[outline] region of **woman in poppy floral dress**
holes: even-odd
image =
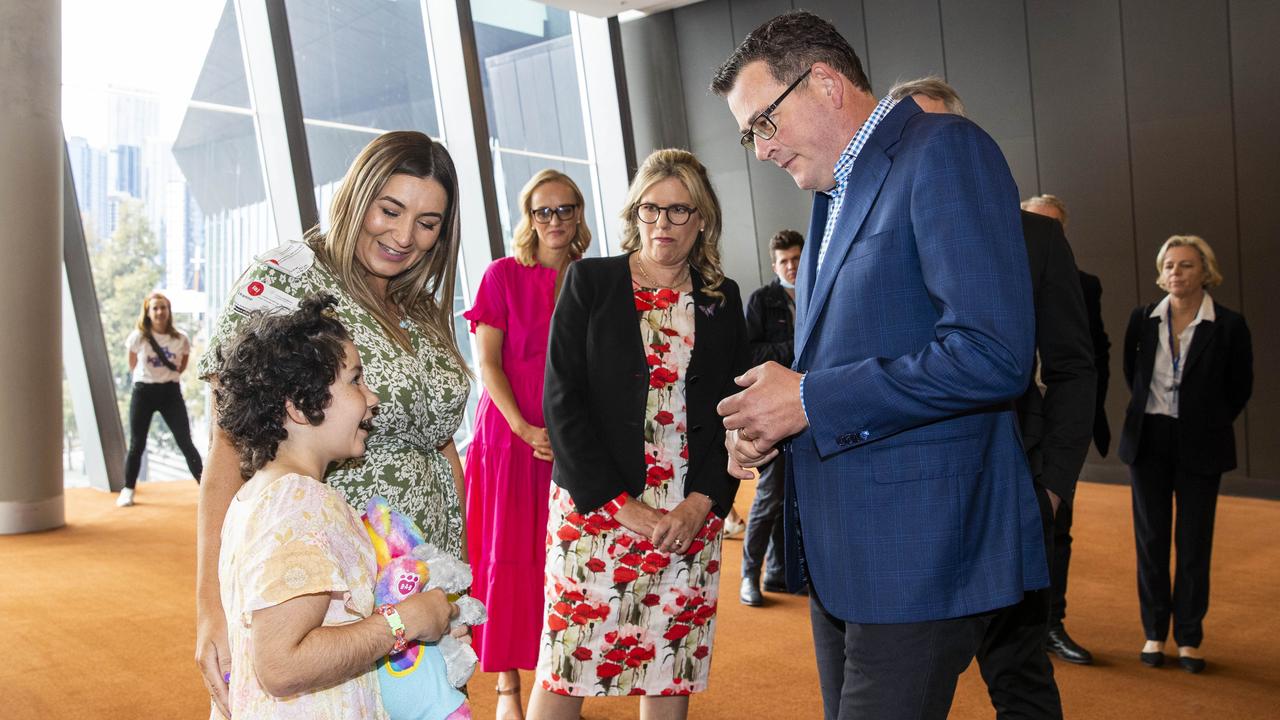
[[[552,321],[543,408],[555,460],[548,527],[544,625],[530,713],[531,718],[577,718],[585,696],[639,695],[645,717],[685,718],[690,694],[706,689],[718,599],[722,519],[731,507],[738,482],[727,474],[723,428],[715,411],[718,401],[736,390],[732,379],[746,369],[745,327],[738,288],[719,269],[720,208],[703,166],[686,150],[660,150],[647,159],[634,180],[623,216],[623,256],[579,261],[570,268]]]

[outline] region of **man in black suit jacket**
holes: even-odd
[[[1066,661],[1078,664],[1092,664],[1092,654],[1072,639],[1065,629],[1066,595],[1072,543],[1071,529],[1074,517],[1073,504],[1065,504],[1054,516],[1054,535],[1050,563],[1052,597],[1049,628],[1045,643],[1046,650]],[[1111,436],[1105,410],[1106,393],[1109,382],[1109,339],[1105,331],[1101,314],[1101,282],[1096,276],[1080,271],[1079,277],[1089,321],[1097,377],[1093,441],[1100,455],[1105,457],[1109,450]],[[1065,203],[1055,195],[1045,194],[1032,197],[1022,203],[1023,210],[1056,219],[1066,230],[1068,214]]]
[[[1078,271],[1059,222],[1024,210],[1021,214],[1034,295],[1038,372],[1024,395],[1017,402],[1024,443],[1041,504],[1046,547],[1052,557],[1054,516],[1061,507],[1070,505],[1089,444],[1094,416],[1095,381],[1094,354]],[[1022,602],[1000,611],[990,625],[976,656],[998,718],[1062,718],[1061,703],[1051,664],[1042,649],[1048,626],[1051,592],[1050,588],[1026,593]],[[912,97],[923,111],[962,113],[963,106],[953,88],[940,80],[928,78],[899,84],[889,91],[894,98]]]

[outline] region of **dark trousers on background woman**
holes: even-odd
[[[1146,638],[1153,641],[1165,641],[1172,616],[1174,640],[1178,646],[1200,647],[1203,636],[1202,622],[1208,610],[1210,565],[1216,506],[1221,476],[1186,472],[1180,467],[1177,437],[1179,420],[1163,415],[1147,414],[1144,419],[1138,457],[1130,467],[1141,615]],[[1176,574],[1171,584],[1170,569],[1171,541],[1176,547]]]
[[[178,382],[158,383],[140,383],[134,383],[129,412],[130,441],[125,470],[125,487],[133,489],[137,481],[153,415],[158,411],[168,427],[184,456],[189,470],[198,483],[202,474],[202,460],[192,441],[185,403]]]

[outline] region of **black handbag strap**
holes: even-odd
[[[160,362],[167,368],[172,371],[177,372],[178,368],[168,358],[163,349],[152,334],[147,333],[147,338],[152,348]]]

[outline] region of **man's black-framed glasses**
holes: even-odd
[[[555,207],[541,207],[532,209],[531,214],[534,220],[540,224],[546,224],[550,222],[553,215],[558,218],[563,222],[567,222],[573,219],[577,210],[577,204],[566,204]]]
[[[662,212],[666,212],[668,220],[671,225],[679,226],[687,223],[693,213],[697,212],[696,208],[692,208],[681,204],[675,204],[668,206],[661,206],[651,203],[642,203],[636,207],[637,219],[647,224],[653,224],[657,222]]]
[[[777,126],[770,116],[790,93],[804,80],[808,77],[813,68],[809,68],[798,78],[771,104],[753,118],[748,130],[743,132],[740,139],[740,144],[745,148],[753,148],[756,137],[766,140],[770,139],[777,133]]]

